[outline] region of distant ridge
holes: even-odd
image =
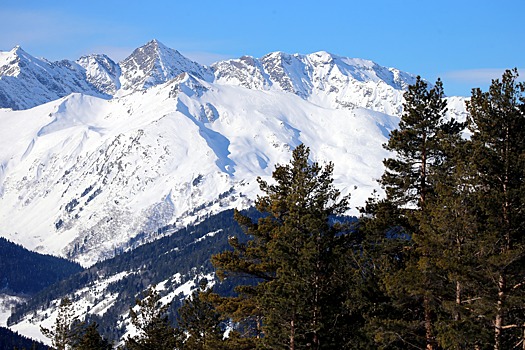
[[[15,295],[32,295],[57,282],[73,274],[80,272],[84,269],[78,264],[65,259],[48,255],[44,255],[33,252],[26,249],[1,237],[0,238],[0,293]]]

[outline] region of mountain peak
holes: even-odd
[[[119,76],[120,78],[120,67],[110,58],[104,54],[90,54],[92,55],[83,56],[75,62],[84,68],[87,81],[103,93],[113,96],[120,87]]]
[[[130,56],[120,63],[122,71],[121,81],[121,85],[124,90],[143,90],[148,88],[168,81],[185,72],[202,79],[207,79],[211,74],[208,69],[192,61],[185,57],[177,51],[166,46],[156,39],[154,39],[144,45],[134,50]]]
[[[328,62],[332,62],[335,59],[339,58],[339,57],[330,53],[326,51],[317,51],[306,56],[309,57],[311,59],[313,58],[318,61],[328,63]]]
[[[16,53],[20,51],[25,52],[20,45],[16,45],[11,51],[12,53]]]
[[[28,59],[35,59],[35,58],[25,51],[20,45],[16,45],[16,46],[12,48],[8,53],[7,51],[7,55],[11,57],[22,57]]]
[[[163,43],[156,39],[153,39],[147,43],[139,48],[140,49],[144,51],[153,50],[156,54],[160,55],[164,54],[162,53],[168,51],[173,51],[178,53],[178,51],[170,48],[163,44]]]

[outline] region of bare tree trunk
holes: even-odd
[[[506,281],[505,277],[502,272],[499,277],[498,284],[498,297],[496,309],[496,313],[494,325],[494,350],[501,350],[501,342],[503,326],[504,319],[503,314],[503,306],[506,295],[505,296]]]
[[[320,295],[321,287],[320,283],[321,265],[320,256],[321,258],[321,235],[317,233],[316,242],[317,256],[316,263],[316,267],[314,279],[314,298],[313,321],[312,323],[313,327],[313,337],[312,341],[313,345],[313,349],[320,349],[320,341],[318,331],[319,324],[321,323],[320,300]]]
[[[456,304],[458,309],[454,312],[454,321],[458,321],[460,320],[460,316],[459,309],[461,305],[461,294],[462,290],[461,283],[460,281],[456,281]]]
[[[522,350],[525,350],[525,322],[523,325],[523,329],[522,344]]]
[[[510,224],[509,219],[509,210],[510,204],[508,199],[509,167],[508,159],[509,149],[509,130],[507,126],[506,135],[506,147],[504,156],[505,160],[505,168],[503,184],[503,189],[504,200],[502,209],[503,221],[505,227],[504,242],[501,252],[503,254],[510,250],[510,237],[509,228]],[[501,343],[504,320],[503,308],[506,296],[505,290],[506,288],[506,283],[505,272],[500,272],[498,283],[498,294],[495,319],[494,324],[494,350],[501,350]]]
[[[456,280],[456,303],[457,309],[454,313],[454,321],[459,321],[460,319],[460,314],[459,310],[460,310],[462,299],[462,288],[461,283],[457,278]],[[462,245],[461,238],[457,235],[456,234],[457,253],[458,265],[461,265],[462,249]]]
[[[426,181],[427,171],[427,156],[426,137],[426,133],[423,133],[422,137],[423,139],[423,143],[425,146],[422,151],[421,158],[421,163],[420,174],[421,178],[420,183],[420,200],[419,205],[422,210],[425,206],[426,195],[427,185]],[[433,350],[432,321],[431,317],[430,302],[430,298],[428,295],[424,295],[423,301],[424,315],[424,321],[426,341],[426,350]]]
[[[426,349],[429,350],[433,350],[434,348],[433,344],[434,344],[432,333],[432,324],[430,308],[430,299],[429,297],[425,295],[423,303],[424,303],[425,332],[426,338]]]
[[[293,318],[290,322],[290,350],[295,350],[295,327]]]

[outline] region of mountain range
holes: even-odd
[[[402,110],[403,93],[416,76],[366,60],[345,58],[321,51],[307,55],[273,52],[259,59],[246,56],[203,66],[154,40],[135,50],[122,62],[116,63],[104,55],[85,56],[75,61],[51,62],[33,57],[19,47],[0,53],[0,163],[0,235],[31,250],[70,258],[86,266],[157,237],[158,229],[167,225],[179,228],[225,209],[250,206],[258,193],[257,177],[269,178],[275,164],[287,162],[294,147],[303,142],[312,149],[312,160],[322,162],[335,161],[335,181],[344,194],[351,192],[354,207],[361,205],[377,186],[376,180],[382,172],[382,160],[387,154],[382,148],[390,130],[396,126]],[[453,114],[464,113],[463,98],[451,98],[449,103]]]

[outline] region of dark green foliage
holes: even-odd
[[[4,327],[0,327],[0,350],[46,350],[50,348],[41,343],[18,334]]]
[[[523,326],[525,322],[523,303],[525,292],[523,287],[525,259],[525,213],[523,209],[525,202],[525,102],[524,98],[525,84],[516,82],[518,74],[516,70],[507,70],[503,75],[502,79],[493,81],[488,92],[483,92],[479,89],[474,89],[468,105],[469,116],[468,125],[472,135],[469,145],[472,154],[469,160],[471,168],[470,184],[475,191],[479,213],[477,223],[478,232],[477,239],[479,245],[478,254],[484,278],[479,281],[483,287],[478,291],[480,300],[474,305],[476,312],[492,322],[494,329],[494,349],[510,348],[524,339]]]
[[[34,294],[57,282],[83,270],[80,265],[65,259],[48,255],[44,255],[29,251],[21,246],[8,241],[0,236],[0,291],[4,293],[13,294]]]
[[[422,229],[431,238],[425,241],[428,247],[429,263],[436,267],[436,271],[442,276],[441,290],[439,294],[440,314],[435,322],[436,340],[441,347],[454,349],[473,348],[487,343],[490,326],[474,310],[473,306],[478,300],[479,293],[484,287],[480,282],[483,278],[483,273],[480,268],[479,251],[480,247],[479,232],[479,213],[476,196],[469,182],[471,178],[470,154],[472,150],[467,140],[451,137],[443,141],[444,147],[449,151],[447,161],[439,170],[438,176],[435,177],[434,194],[426,203],[424,217],[420,220]]]
[[[131,322],[137,331],[136,335],[132,337],[128,337],[125,342],[125,348],[129,350],[140,350],[161,349],[166,350],[175,349],[177,344],[177,340],[175,331],[168,320],[167,311],[169,305],[163,305],[160,301],[160,297],[153,287],[150,287],[142,299],[137,299],[135,307],[130,309],[130,316]]]
[[[177,348],[181,350],[185,349],[198,350],[214,350],[223,347],[223,336],[226,326],[226,321],[218,312],[210,299],[211,295],[211,289],[206,290],[206,283],[200,285],[200,290],[193,293],[188,299],[184,300],[183,304],[178,310],[177,327],[176,331],[178,335],[178,344]]]
[[[110,350],[113,348],[111,343],[102,337],[98,331],[98,324],[95,321],[85,327],[78,335],[77,340],[76,338],[72,347],[72,350]]]
[[[347,273],[346,254],[350,251],[354,238],[343,224],[331,224],[330,217],[344,213],[348,208],[348,197],[340,198],[340,192],[333,187],[332,180],[333,163],[323,167],[308,161],[309,149],[302,144],[294,150],[290,164],[277,166],[273,174],[274,185],[259,179],[260,187],[264,195],[256,200],[256,209],[265,215],[256,222],[236,212],[236,218],[254,239],[242,244],[235,239],[229,240],[234,250],[215,255],[212,260],[221,279],[239,275],[247,275],[260,279],[256,286],[242,286],[237,289],[239,296],[225,299],[219,308],[226,311],[234,321],[243,324],[242,330],[251,329],[247,336],[257,337],[257,342],[264,348],[281,349],[310,347],[316,349],[330,349],[347,347],[352,335],[347,331],[356,320],[351,320],[349,308],[344,304],[348,298],[350,282]]]
[[[418,76],[415,84],[410,86],[404,96],[405,100],[403,114],[398,127],[391,132],[389,141],[385,146],[386,150],[395,151],[395,158],[387,158],[384,162],[386,169],[381,181],[389,200],[394,202],[401,207],[407,206],[421,207],[427,195],[432,192],[432,176],[435,168],[441,164],[444,155],[441,145],[442,134],[458,133],[461,126],[454,121],[445,122],[443,117],[447,109],[442,84],[439,78],[434,87],[429,89],[426,83]]]
[[[506,71],[501,82],[495,79],[486,94],[475,88],[468,106],[469,113],[468,126],[472,134],[471,139],[462,139],[459,134],[463,126],[455,121],[445,122],[442,116],[446,103],[436,101],[443,97],[440,81],[430,91],[419,79],[406,95],[405,111],[398,129],[394,131],[386,149],[397,152],[394,158],[385,161],[386,170],[382,183],[387,193],[386,200],[372,200],[363,211],[369,215],[362,220],[361,229],[368,235],[362,250],[375,271],[370,281],[377,279],[380,292],[377,296],[377,307],[366,315],[369,329],[380,348],[404,348],[415,347],[458,349],[475,348],[507,349],[523,344],[525,319],[523,303],[525,299],[524,282],[525,245],[523,232],[525,187],[525,129],[524,84],[516,83],[517,71]]]
[[[437,185],[447,175],[444,170],[449,164],[455,144],[460,138],[459,133],[464,126],[454,120],[445,121],[446,104],[442,84],[439,78],[433,88],[428,88],[427,84],[418,77],[415,84],[411,86],[405,94],[404,111],[398,128],[392,131],[386,149],[394,152],[394,156],[384,161],[386,169],[380,181],[386,192],[386,200],[371,200],[365,211],[372,217],[363,223],[363,228],[368,234],[366,252],[374,262],[378,282],[386,298],[384,314],[372,319],[374,336],[378,344],[387,348],[415,346],[431,349],[436,346],[435,323],[441,312],[440,302],[449,289],[449,281],[437,270],[436,261],[441,255],[441,246],[438,242],[439,238],[427,223],[429,219],[429,208],[436,195]]]

